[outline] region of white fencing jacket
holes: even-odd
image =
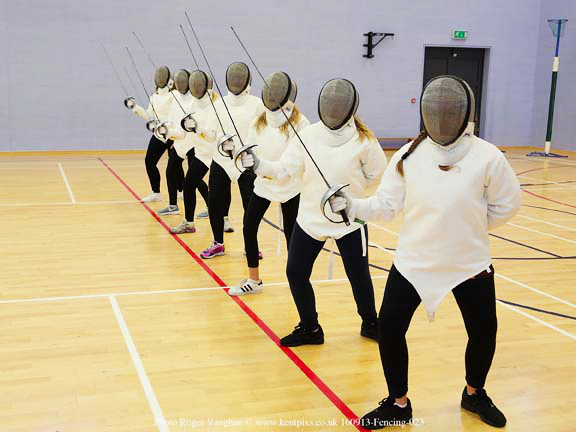
[[[364,199],[353,200],[350,216],[364,220],[390,220],[403,210],[403,225],[400,232],[394,264],[398,270],[415,288],[422,300],[430,320],[443,299],[453,288],[488,268],[491,264],[488,231],[505,223],[517,213],[521,205],[521,190],[515,174],[502,153],[497,147],[473,135],[466,135],[447,148],[437,145],[427,137],[404,162],[404,178],[397,173],[395,165],[411,144],[404,145],[393,157],[374,196]],[[454,166],[449,172],[440,170],[438,164]]]
[[[320,121],[307,127],[299,134],[330,185],[351,184],[344,190],[351,198],[366,198],[366,189],[370,181],[379,181],[386,166],[386,157],[377,140],[361,139],[352,119],[347,125],[336,131],[330,130]],[[362,224],[351,221],[350,226],[329,221],[324,215],[321,209],[321,200],[328,188],[297,137],[291,141],[278,162],[261,160],[255,172],[259,176],[266,176],[282,180],[287,177],[302,176],[302,188],[297,221],[300,227],[312,238],[321,241],[331,238],[339,239],[362,227]],[[325,211],[334,220],[342,220],[341,215],[332,213],[328,204]]]

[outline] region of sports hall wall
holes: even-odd
[[[563,42],[555,135],[555,145],[576,150],[576,106],[576,82],[570,78],[576,76],[576,14],[573,0],[435,0],[390,0],[328,0],[302,1],[221,0],[217,2],[109,0],[33,0],[23,1],[1,0],[0,17],[0,87],[4,100],[0,107],[0,151],[92,149],[144,149],[149,136],[143,123],[122,106],[124,95],[100,46],[104,42],[130,90],[122,69],[125,65],[136,79],[123,47],[129,45],[150,90],[153,69],[130,32],[138,32],[157,64],[164,63],[175,69],[181,67],[194,68],[177,25],[186,22],[181,14],[185,9],[190,13],[218,80],[224,87],[223,74],[228,63],[239,60],[249,63],[229,29],[232,24],[244,40],[265,75],[276,70],[286,70],[299,84],[298,103],[311,120],[317,120],[316,105],[318,92],[325,81],[334,77],[347,77],[355,83],[361,95],[359,114],[380,137],[406,137],[416,135],[419,127],[418,104],[410,104],[410,98],[420,98],[425,45],[484,47],[489,49],[484,101],[485,124],[483,136],[499,145],[541,145],[544,140],[547,101],[554,41],[544,19],[563,15],[571,19]],[[364,32],[395,32],[395,39],[386,39],[375,50],[375,59],[363,59]],[[468,30],[469,38],[464,42],[452,41],[451,34],[456,29]],[[261,81],[254,75],[254,94],[260,94]],[[201,60],[197,47],[193,45],[197,57]]]

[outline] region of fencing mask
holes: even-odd
[[[189,90],[189,78],[190,74],[188,70],[180,69],[175,73],[174,78],[175,87],[182,95],[186,94]]]
[[[251,82],[251,76],[250,71],[247,65],[241,62],[236,62],[229,65],[227,69],[226,76],[226,81],[227,87],[230,92],[235,95],[239,95],[244,92]]]
[[[343,79],[332,79],[325,84],[320,93],[318,101],[318,112],[321,120],[330,130],[336,130],[341,128],[353,117],[357,110],[359,103],[359,96],[353,84],[349,80]]]
[[[297,94],[297,87],[295,82],[290,79],[289,75],[283,72],[275,72],[266,78],[266,84],[262,90],[262,100],[265,107],[269,110],[274,112],[278,110],[282,107],[289,101],[294,102]]]
[[[420,107],[422,121],[425,130],[430,138],[439,145],[446,146],[455,142],[465,131],[469,123],[474,121],[475,102],[472,90],[464,80],[453,76],[444,75],[436,77],[428,82],[422,93]]]
[[[202,99],[209,89],[212,89],[212,78],[208,74],[203,71],[199,70],[195,70],[190,74],[189,83],[190,91],[193,96],[197,99]]]
[[[167,86],[171,78],[171,74],[170,69],[166,66],[161,66],[156,69],[154,78],[155,84],[158,89],[163,88]]]

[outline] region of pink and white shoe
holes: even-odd
[[[225,249],[224,244],[216,243],[218,242],[213,242],[211,246],[205,250],[201,252],[200,256],[204,259],[210,259],[218,256],[222,256],[225,255]]]

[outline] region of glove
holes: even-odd
[[[241,163],[243,168],[248,169],[255,171],[258,167],[260,164],[260,160],[256,154],[250,149],[249,149],[241,155]]]
[[[192,116],[192,114],[187,114],[181,121],[181,127],[187,132],[196,132],[197,130],[198,125],[196,121]]]
[[[337,213],[344,211],[350,216],[352,205],[352,200],[344,191],[340,191],[336,193],[336,194],[329,198],[329,202],[332,212]]]
[[[162,122],[155,128],[154,132],[157,137],[165,141],[167,140],[168,130],[169,130],[169,126],[168,122]]]
[[[135,100],[132,96],[128,97],[124,100],[124,106],[129,109],[132,110],[135,108],[136,104]]]
[[[232,139],[229,139],[223,142],[221,147],[223,151],[228,152],[233,152],[234,150],[234,143]]]

